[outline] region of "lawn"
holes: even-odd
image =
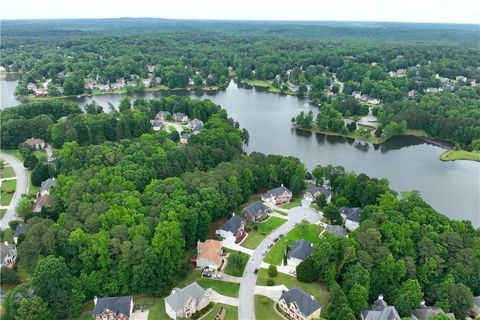
[[[306,225],[306,228],[302,234],[302,226],[298,226],[293,229],[277,242],[270,250],[264,259],[265,262],[270,264],[281,265],[283,260],[283,256],[287,246],[292,244],[297,240],[302,239],[314,243],[314,247],[319,241],[319,234],[323,229],[322,227],[314,224]]]
[[[286,222],[286,220],[278,217],[270,217],[264,222],[257,224],[257,230],[251,230],[248,235],[246,239],[243,241],[242,246],[250,249],[254,249],[262,242],[265,237],[284,223]]]
[[[290,209],[292,208],[301,206],[301,200],[302,199],[298,198],[286,204],[281,206],[282,208],[286,209]]]
[[[33,186],[31,182],[31,175],[32,171],[30,170],[28,170],[29,182],[28,193],[32,195],[32,194],[35,195],[39,192],[40,188],[39,186]]]
[[[15,177],[15,173],[12,167],[8,166],[5,167],[1,169],[0,170],[0,178],[6,178]]]
[[[201,270],[193,270],[188,273],[187,277],[181,280],[177,281],[176,286],[182,288],[191,283],[195,281],[202,287],[206,289],[211,288],[220,294],[232,297],[238,297],[239,285],[238,283],[232,283],[224,281],[219,280],[215,280],[207,278],[201,278]]]
[[[10,203],[13,197],[16,187],[16,181],[15,179],[13,180],[7,180],[3,182],[2,181],[1,190],[1,195],[0,204],[3,206],[8,206]]]
[[[241,252],[233,252],[229,254],[227,265],[224,271],[226,273],[225,274],[237,277],[241,277],[243,274],[246,265],[249,259],[249,255],[246,254]],[[236,264],[232,263],[233,258],[231,262],[232,255],[239,256],[237,257],[239,258],[235,259]]]
[[[0,219],[3,218],[4,214],[5,216],[6,210],[6,209],[0,209]]]
[[[322,304],[322,310],[326,309],[325,307],[328,303],[329,294],[325,285],[321,284],[317,282],[311,283],[306,283],[298,281],[295,277],[287,275],[283,273],[278,273],[277,277],[274,277],[275,285],[279,285],[283,284],[290,289],[296,286],[300,287],[309,293],[313,294],[317,300]],[[268,274],[267,270],[262,268],[258,274],[257,285],[267,286]]]
[[[215,320],[215,317],[219,311],[222,306],[226,311],[225,317],[224,320],[237,320],[238,318],[238,308],[233,306],[217,303],[215,306],[202,320]]]
[[[265,296],[259,295],[255,295],[254,299],[255,311],[255,315],[256,319],[261,320],[283,320],[283,318],[275,312],[274,307],[275,309],[275,302],[269,298]]]
[[[471,152],[463,150],[450,150],[443,152],[440,157],[440,160],[445,161],[463,160],[478,161],[480,162],[480,151],[473,151]]]
[[[20,153],[18,149],[12,149],[10,150],[2,150],[2,151],[15,157],[21,161],[22,163],[24,160]],[[32,153],[38,158],[39,161],[46,161],[47,159],[47,155],[45,151],[41,151],[37,150]]]

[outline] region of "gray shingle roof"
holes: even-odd
[[[361,314],[363,320],[401,320],[400,316],[394,306],[389,306],[383,299],[379,297],[374,303],[371,310],[363,310]]]
[[[313,244],[302,239],[301,239],[292,244],[291,248],[287,254],[287,258],[295,258],[301,260],[303,260],[312,255],[314,251]]]
[[[50,178],[42,182],[40,188],[40,192],[44,191],[48,191],[55,183],[55,179],[54,178]]]
[[[97,304],[96,304],[92,313],[93,316],[99,315],[104,312],[105,308],[111,310],[118,314],[121,313],[131,318],[130,310],[130,306],[134,296],[123,296],[121,297],[106,297],[98,299]]]
[[[479,296],[475,296],[473,300],[473,303],[478,306],[480,307],[480,294]]]
[[[326,230],[328,232],[332,233],[337,236],[340,237],[345,237],[347,234],[348,236],[348,231],[344,228],[342,226],[334,225],[327,225]]]
[[[14,234],[13,235],[14,237],[18,237],[18,236],[23,234],[25,233],[27,228],[27,224],[19,224],[15,230]]]
[[[183,309],[188,300],[192,298],[199,300],[207,293],[198,283],[194,282],[187,286],[182,289],[180,288],[174,288],[174,292],[164,299],[168,303],[172,309],[176,312]]]
[[[189,124],[188,126],[191,130],[195,132],[196,131],[200,131],[204,126],[204,122],[198,119],[193,119]]]
[[[241,224],[244,220],[240,216],[236,215],[233,215],[229,220],[224,223],[220,229],[222,230],[229,231],[235,234],[238,230],[240,228]]]
[[[319,302],[312,298],[312,296],[299,287],[295,287],[282,294],[279,300],[284,300],[287,305],[294,303],[297,305],[298,309],[302,312],[305,317],[309,316],[321,307],[321,305]]]
[[[269,190],[265,193],[264,192],[264,197],[266,197],[268,198],[272,196],[275,197],[277,197],[284,193],[286,191],[290,193],[292,192],[287,188],[283,186],[282,186],[280,187],[279,187]]]
[[[261,202],[259,201],[256,202],[246,207],[245,211],[246,210],[250,216],[254,217],[258,215],[259,215],[261,210],[263,211],[268,208]]]
[[[0,242],[0,262],[3,262],[6,256],[13,252],[15,249],[15,245],[7,244],[3,243],[5,242]]]
[[[448,317],[453,318],[449,315],[446,315],[442,309],[438,307],[431,307],[424,305],[421,306],[421,307],[412,311],[412,316],[415,316],[417,319],[422,320],[427,320],[432,317],[438,314],[442,314],[447,316]]]
[[[346,219],[357,222],[360,222],[360,214],[362,210],[361,208],[357,207],[351,208],[345,207],[341,207],[339,210],[341,214],[345,215],[346,217]]]
[[[331,190],[325,188],[320,186],[313,186],[306,189],[306,192],[311,194],[314,195],[319,192],[325,195],[325,198],[328,198],[331,194],[332,193]]]

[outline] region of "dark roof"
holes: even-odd
[[[438,314],[442,314],[447,316],[451,318],[451,316],[445,314],[443,310],[441,308],[437,307],[429,307],[425,305],[423,305],[419,308],[412,311],[412,316],[415,316],[417,319],[422,320],[427,320],[432,317]]]
[[[287,254],[287,258],[295,258],[301,260],[303,260],[312,255],[314,251],[313,246],[313,244],[302,239],[301,239],[292,244],[291,248]]]
[[[371,310],[362,310],[362,318],[365,320],[401,320],[400,316],[394,306],[390,306],[383,300],[383,296],[379,296],[379,297],[374,303]]]
[[[27,228],[27,224],[19,224],[15,230],[14,234],[13,235],[14,237],[18,237],[18,236],[23,234],[25,233]]]
[[[284,300],[287,305],[291,303],[295,303],[300,311],[302,312],[305,317],[309,316],[321,307],[321,304],[317,301],[309,294],[302,289],[298,287],[294,287],[281,295],[280,300]]]
[[[339,210],[341,214],[345,215],[346,217],[346,219],[357,222],[360,222],[360,214],[362,210],[362,208],[356,207],[352,208],[346,207],[341,207]]]
[[[134,296],[123,296],[121,297],[109,297],[99,298],[96,304],[92,313],[93,316],[99,315],[107,309],[111,310],[117,314],[121,313],[129,317],[131,316],[130,311],[130,306]]]
[[[181,112],[177,112],[173,115],[180,118],[188,117],[187,116],[187,115]]]
[[[42,182],[41,181],[40,191],[46,191],[50,189],[55,183],[55,179],[54,178],[50,178],[46,180]]]
[[[336,225],[327,225],[326,230],[327,231],[339,237],[345,237],[347,234],[348,236],[348,231],[344,228],[342,226]]]
[[[258,215],[261,210],[264,210],[268,208],[261,202],[259,201],[256,202],[246,207],[245,211],[246,210],[250,216],[254,217]]]
[[[306,189],[306,193],[310,193],[310,194],[314,195],[319,192],[325,195],[325,198],[328,198],[331,194],[332,193],[331,190],[325,188],[320,186],[313,186]]]
[[[286,190],[288,193],[292,193],[289,189],[283,186],[282,186],[280,187],[279,187],[269,190],[265,193],[264,192],[264,196],[268,198],[269,197],[273,196],[275,197],[279,196],[285,192]]]
[[[235,234],[238,230],[240,228],[241,224],[244,220],[240,216],[236,215],[233,215],[220,229],[222,230],[229,231]]]
[[[473,303],[479,307],[480,307],[480,296],[476,296],[475,298],[474,296]]]

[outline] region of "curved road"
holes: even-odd
[[[28,175],[27,171],[24,167],[22,162],[16,158],[10,155],[0,151],[0,157],[9,164],[13,169],[15,173],[17,182],[16,183],[16,190],[9,207],[6,212],[4,216],[0,221],[0,229],[8,228],[8,225],[10,221],[18,219],[15,209],[20,199],[21,195],[27,193],[29,184],[28,181]]]
[[[295,224],[305,219],[311,223],[317,223],[320,219],[319,214],[314,212],[312,209],[303,207],[298,207],[290,210],[288,216],[288,221],[275,230],[264,239],[257,247],[247,263],[242,279],[240,283],[238,317],[239,320],[251,320],[255,319],[254,296],[255,286],[256,288],[257,275],[253,273],[255,269],[260,268],[260,265],[263,259],[262,251],[267,250],[268,244],[272,243],[274,238],[281,234],[287,234],[290,230],[294,228]]]

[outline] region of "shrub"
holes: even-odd
[[[29,154],[25,157],[24,164],[23,162],[24,167],[28,168],[29,169],[33,169],[38,162],[38,161],[37,157],[33,154]]]
[[[200,318],[211,310],[215,305],[215,303],[213,302],[209,302],[209,304],[202,309],[198,311],[191,315],[191,319],[193,319],[195,320]]]
[[[268,269],[268,276],[271,278],[277,277],[278,273],[276,266],[271,264]]]
[[[5,267],[1,267],[0,272],[0,283],[3,284],[16,284],[20,283],[20,278],[17,273],[13,270],[4,266]]]

